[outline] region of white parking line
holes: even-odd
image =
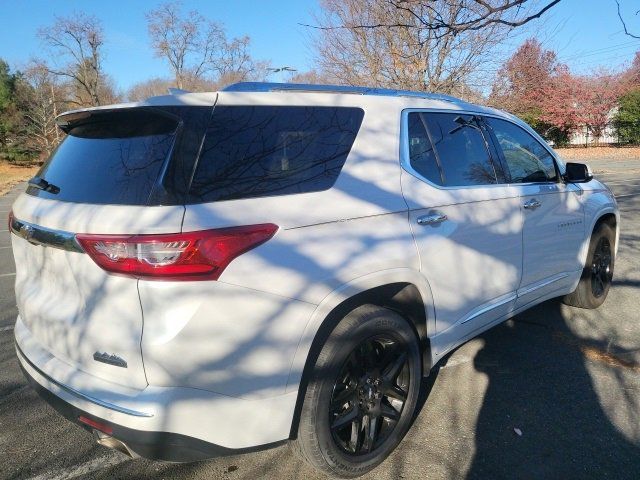
[[[15,276],[16,274],[17,273],[14,272],[10,273],[0,274],[0,277],[2,277]]]
[[[5,327],[1,327],[0,329],[0,333],[1,332],[9,331],[14,329],[14,326],[9,326]]]
[[[11,246],[0,246],[0,249],[5,249],[12,248]]]
[[[113,454],[91,460],[84,463],[63,469],[60,469],[47,472],[31,478],[30,480],[57,480],[70,479],[88,475],[93,472],[114,466],[122,463],[130,459],[123,454],[115,453],[111,453]]]

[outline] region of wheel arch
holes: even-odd
[[[599,224],[606,223],[614,229],[615,235],[615,254],[617,255],[619,240],[619,225],[620,217],[618,209],[613,205],[607,205],[606,207],[599,210],[594,214],[590,216],[590,222],[586,225],[584,242],[580,250],[580,257],[583,268],[586,263],[587,256],[590,240],[593,233]]]
[[[287,386],[287,391],[298,391],[297,399],[291,429],[290,438],[296,438],[299,420],[308,380],[316,359],[324,343],[339,321],[356,308],[365,304],[371,304],[394,310],[406,318],[413,327],[420,341],[422,357],[423,374],[427,374],[431,369],[433,360],[429,338],[435,333],[435,310],[430,287],[425,277],[419,272],[408,269],[392,269],[357,278],[339,287],[326,297],[318,306],[308,322],[295,354]]]
[[[601,213],[596,219],[592,231],[601,223],[606,223],[615,230],[617,229],[618,220],[616,215],[612,210],[611,212],[607,212]]]

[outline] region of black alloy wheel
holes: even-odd
[[[590,240],[585,264],[578,283],[574,291],[564,296],[562,300],[565,304],[581,308],[592,309],[598,308],[606,299],[612,284],[615,264],[615,254],[616,234],[615,227],[606,222],[599,222],[593,230]]]
[[[330,403],[329,420],[333,440],[344,453],[355,456],[370,453],[380,446],[396,428],[407,398],[410,372],[407,363],[407,347],[401,340],[388,335],[378,335],[361,342],[351,353],[344,364],[334,385]]]
[[[292,443],[294,450],[311,465],[334,478],[354,478],[370,471],[382,462],[399,444],[411,426],[418,402],[422,376],[422,355],[419,338],[412,324],[397,312],[376,305],[363,305],[356,308],[339,321],[322,344],[314,362],[305,391],[296,438]]]
[[[611,263],[612,257],[610,241],[605,237],[601,237],[598,242],[594,251],[591,268],[591,286],[593,294],[597,299],[603,295],[612,279]]]

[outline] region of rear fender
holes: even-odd
[[[416,287],[422,299],[426,322],[424,326],[416,325],[417,330],[422,330],[421,335],[423,342],[428,342],[428,338],[435,334],[435,311],[431,289],[425,277],[418,271],[406,268],[398,268],[380,271],[354,279],[334,290],[321,301],[310,318],[304,330],[293,361],[287,384],[287,392],[294,391],[299,388],[305,367],[315,341],[323,326],[331,328],[336,325],[325,325],[325,322],[331,322],[332,313],[342,304],[357,295],[385,285],[405,283]],[[432,359],[428,358],[426,363],[431,364]]]

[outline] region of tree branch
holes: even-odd
[[[627,28],[627,26],[621,12],[621,8],[619,0],[614,0],[616,1],[617,9],[617,13],[621,23],[622,23],[624,30],[625,34],[631,37],[636,39],[640,39],[640,35],[632,34]],[[640,11],[640,10],[636,12],[636,16]]]
[[[520,9],[528,0],[508,0],[500,6],[493,6],[484,0],[471,0],[486,10],[467,21],[447,21],[443,19],[439,12],[426,2],[422,5],[422,1],[418,3],[431,11],[435,18],[427,19],[423,16],[416,13],[412,8],[405,6],[406,0],[387,0],[389,4],[417,19],[418,23],[414,24],[406,22],[380,22],[365,24],[326,26],[322,26],[298,23],[302,26],[319,30],[346,30],[391,28],[427,30],[434,32],[437,39],[447,35],[455,35],[467,31],[478,31],[495,24],[516,28],[539,18],[562,0],[552,0],[537,12],[520,19],[505,19],[503,15],[513,8]],[[461,10],[465,9],[471,10],[462,3],[454,4]]]

